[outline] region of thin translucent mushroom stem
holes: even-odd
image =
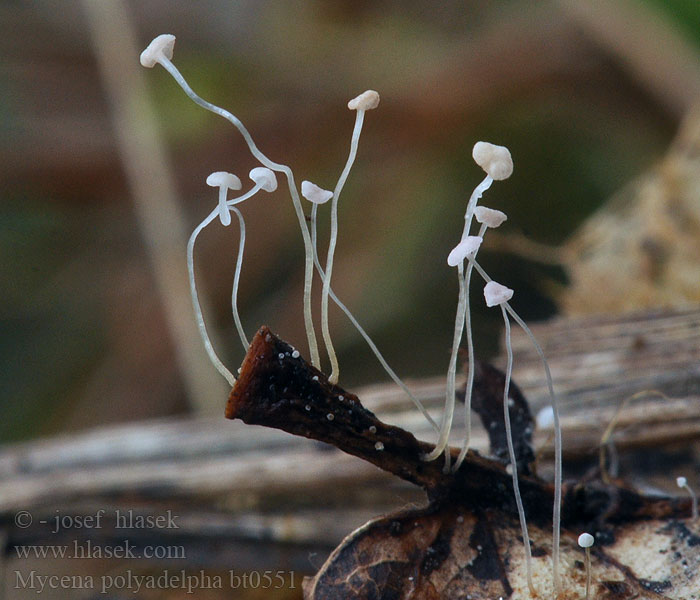
[[[560,537],[562,482],[562,443],[558,404],[554,391],[552,378],[548,362],[541,347],[528,326],[510,305],[508,302],[504,303],[505,308],[527,335],[534,347],[544,368],[553,416],[554,426],[555,460],[553,517],[553,547],[552,551],[553,573],[553,583],[555,598],[561,591],[561,582],[559,569],[560,557]],[[471,258],[474,267],[486,282],[493,281],[475,259]]]
[[[195,229],[188,240],[187,251],[187,262],[190,290],[196,323],[206,351],[211,362],[232,387],[235,383],[235,377],[223,364],[215,352],[207,331],[197,293],[194,268],[194,246],[197,238],[204,228],[222,214],[217,206]],[[261,185],[257,184],[242,196],[226,202],[226,206],[235,210],[242,220],[242,215],[233,206],[251,197],[260,190]],[[245,237],[244,226],[241,228],[241,241],[239,245],[239,264],[237,264],[237,273],[240,269],[240,263],[242,259],[242,249]],[[241,323],[234,304],[234,316],[238,328]],[[240,325],[239,333],[242,337],[242,342],[246,338]],[[237,291],[237,285],[234,277],[234,296]],[[247,339],[243,350],[247,350],[248,345]]]
[[[465,321],[466,305],[464,266],[463,261],[458,264],[459,297],[455,321],[455,325],[451,355],[448,369],[445,406],[443,412],[438,440],[434,449],[422,458],[427,461],[435,460],[444,452],[447,446],[454,413],[456,385],[456,364]],[[448,461],[449,453],[446,453],[446,461]]]
[[[585,561],[586,577],[586,581],[585,596],[586,600],[590,600],[591,576],[591,551],[589,546],[585,550]]]
[[[365,111],[357,109],[355,123],[352,135],[349,155],[343,170],[334,189],[331,208],[331,224],[328,253],[326,259],[325,277],[323,277],[323,285],[321,309],[321,316],[322,334],[331,365],[331,372],[329,378],[330,383],[337,384],[339,379],[339,367],[337,358],[330,334],[328,309],[329,305],[330,285],[332,276],[335,250],[337,242],[338,228],[338,200],[356,157]]]
[[[351,323],[363,338],[381,365],[392,380],[397,385],[404,391],[435,431],[439,431],[439,426],[428,412],[422,403],[410,390],[390,366],[385,359],[376,345],[371,338],[344,303],[338,299],[331,286],[329,289],[329,296],[340,310],[344,313]],[[314,260],[316,268],[321,278],[324,279],[324,272],[321,266],[318,258],[316,241],[317,237],[317,215],[318,205],[313,203],[311,215],[311,236],[314,253]]]
[[[532,579],[532,557],[524,509],[520,492],[517,470],[517,461],[515,455],[510,417],[509,389],[512,375],[513,361],[513,355],[511,341],[511,326],[505,306],[500,305],[505,325],[505,342],[507,353],[507,365],[503,399],[505,428],[514,492],[520,523],[526,559],[526,569],[528,586],[531,596],[535,597],[536,593]]]
[[[457,472],[467,455],[469,449],[471,436],[471,405],[475,372],[475,361],[473,339],[473,335],[471,325],[471,316],[469,292],[473,267],[473,262],[469,260],[465,276],[466,301],[465,320],[465,324],[467,340],[468,358],[468,369],[467,380],[465,389],[464,408],[465,438],[458,457],[453,468],[453,472]],[[479,231],[478,236],[483,238],[488,226],[482,225]]]
[[[595,541],[594,537],[590,534],[585,532],[578,537],[578,545],[585,550],[585,559],[586,581],[585,596],[586,600],[590,600],[591,576],[591,548]]]
[[[232,291],[232,310],[235,323],[243,348],[244,352],[248,352],[249,342],[244,330],[242,324],[238,308],[238,293],[240,277],[245,246],[245,237],[246,233],[245,226],[245,222],[242,214],[237,208],[233,207],[231,209],[238,217],[240,229],[240,238],[237,258]]]
[[[446,395],[440,434],[435,449],[423,458],[426,460],[434,460],[445,450],[447,464],[451,458],[447,449],[450,431],[452,427],[456,397],[456,377],[457,359],[464,330],[466,327],[469,350],[469,371],[465,399],[465,413],[466,439],[457,461],[453,470],[456,471],[462,463],[468,450],[471,427],[471,398],[474,374],[474,361],[469,298],[469,289],[472,267],[470,262],[465,276],[464,269],[464,263],[463,258],[458,266],[459,288],[457,318],[461,319],[459,323],[455,321],[452,350],[447,374]],[[472,193],[465,214],[465,223],[460,243],[468,239],[475,208],[484,191],[488,189],[494,180],[488,174]],[[486,228],[482,226],[478,237],[483,237]],[[477,255],[475,250],[472,256]]]
[[[686,477],[681,476],[677,478],[676,482],[678,487],[687,491],[691,498],[692,506],[692,520],[697,522],[698,516],[698,499],[696,494],[692,488],[688,485]]]
[[[223,364],[217,355],[213,347],[206,329],[202,312],[197,293],[196,286],[194,268],[194,246],[199,233],[219,215],[219,211],[216,207],[195,229],[189,239],[187,246],[187,262],[191,295],[196,322],[199,331],[207,353],[212,363],[219,372],[227,381],[232,388],[235,383],[235,377]]]
[[[234,125],[240,132],[254,157],[263,165],[271,170],[283,173],[287,178],[289,190],[300,226],[305,248],[304,317],[305,326],[312,365],[320,369],[320,356],[312,316],[311,296],[313,275],[313,255],[310,236],[292,171],[287,165],[280,164],[271,160],[259,150],[248,131],[239,119],[229,112],[199,97],[191,88],[174,64],[165,57],[161,57],[159,62],[171,75],[187,95],[199,106],[224,118]]]
[[[462,238],[463,239],[468,235],[470,230],[475,208],[476,208],[478,201],[482,196],[484,192],[490,188],[494,180],[491,176],[487,175],[477,187],[475,188],[470,197],[465,214],[465,223]]]

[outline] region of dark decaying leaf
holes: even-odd
[[[425,489],[429,500],[428,506],[374,519],[347,537],[314,577],[304,583],[305,598],[312,600],[355,598],[380,599],[528,599],[522,538],[512,495],[512,482],[501,461],[486,459],[471,450],[458,474],[443,474],[441,461],[425,462],[421,457],[433,447],[401,429],[381,422],[352,394],[329,383],[323,374],[306,363],[294,349],[263,327],[254,338],[227,404],[226,416],[327,442]],[[592,550],[592,599],[666,599],[700,600],[700,524],[691,521],[689,499],[649,498],[623,487],[590,481],[569,483],[564,487],[561,557],[562,599],[584,598],[584,554],[575,541],[582,530],[596,534],[596,544]],[[552,532],[552,486],[532,476],[519,477],[531,540],[533,580],[539,598],[553,598],[551,554]],[[497,401],[487,398],[489,388],[498,389],[499,375],[492,372],[479,387],[479,407],[488,420]],[[520,393],[515,405],[524,407],[519,427],[525,440],[530,419],[526,401]],[[495,452],[501,445],[497,436],[492,443]]]
[[[305,598],[316,600],[329,600],[340,598],[442,599],[446,600],[514,598],[530,599],[525,574],[524,555],[518,520],[499,511],[473,511],[453,505],[405,512],[372,521],[348,536],[334,552],[315,577],[305,584]],[[628,523],[616,529],[615,542],[607,546],[594,548],[592,556],[592,597],[599,600],[648,599],[669,598],[689,600],[700,598],[700,547],[697,543],[700,527],[694,526],[695,535],[687,529],[689,523],[656,521]],[[564,531],[561,544],[562,599],[583,599],[585,590],[584,553],[577,545],[577,535]],[[531,525],[529,529],[533,559],[533,578],[538,596],[552,599],[551,546],[551,530]]]

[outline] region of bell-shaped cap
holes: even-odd
[[[489,281],[484,288],[484,295],[487,306],[491,307],[503,304],[511,299],[513,295],[513,290],[494,281]]]
[[[448,265],[453,267],[458,265],[467,257],[476,253],[484,239],[479,236],[467,236],[452,250],[448,256],[447,261]]]
[[[209,175],[206,180],[207,186],[225,188],[235,190],[240,190],[242,186],[240,179],[232,173],[220,171],[221,172],[214,172]]]
[[[380,99],[378,92],[372,90],[368,90],[349,101],[347,106],[351,110],[362,110],[364,111],[374,109],[378,106]]]
[[[509,178],[513,171],[513,164],[511,155],[509,151],[506,147],[492,144],[487,142],[479,141],[474,145],[472,154],[475,161],[493,180],[503,180]]]
[[[477,206],[474,210],[475,217],[478,222],[485,225],[490,228],[497,228],[504,222],[507,220],[507,215],[501,211],[481,206]]]
[[[161,34],[152,40],[145,50],[140,54],[140,62],[144,67],[151,68],[160,62],[161,58],[172,59],[175,41],[175,36],[171,34]]]
[[[309,181],[306,180],[301,183],[301,192],[303,197],[314,204],[321,204],[325,203],[333,197],[333,192],[324,189]]]
[[[271,169],[264,167],[255,167],[249,173],[249,178],[262,188],[265,192],[274,192],[277,188],[277,180],[275,174]]]

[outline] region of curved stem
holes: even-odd
[[[228,226],[231,222],[231,218],[230,213],[227,208],[227,201],[226,199],[228,188],[221,186],[219,188],[218,209],[218,213],[220,221],[223,226]]]
[[[334,255],[337,241],[338,227],[338,200],[356,157],[365,111],[358,109],[352,136],[349,155],[344,168],[335,187],[332,200],[331,213],[331,226],[328,253],[326,259],[325,277],[323,277],[323,285],[321,309],[322,313],[321,320],[323,337],[331,364],[331,373],[329,377],[330,383],[337,384],[339,377],[339,366],[330,335],[328,313],[328,302],[330,291],[330,284],[332,276]]]
[[[468,236],[471,225],[474,212],[478,201],[482,196],[485,191],[489,189],[493,182],[493,180],[488,174],[481,183],[475,188],[470,197],[465,214],[465,224],[462,236],[462,240]]]
[[[232,307],[234,319],[243,347],[245,353],[250,345],[249,344],[242,325],[237,304],[238,290],[245,244],[245,224],[244,219],[240,211],[236,208],[232,206],[231,208],[238,218],[240,227],[240,239],[232,292]]]
[[[242,135],[252,154],[260,163],[274,171],[281,172],[286,176],[290,193],[300,227],[305,247],[304,317],[305,326],[312,365],[320,369],[320,358],[312,316],[311,297],[313,274],[313,255],[310,236],[292,171],[288,166],[272,161],[258,149],[249,132],[238,118],[228,111],[210,103],[198,96],[191,88],[179,71],[171,61],[163,58],[160,63],[171,75],[187,95],[199,106],[224,118],[234,125]]]
[[[501,309],[505,326],[505,342],[507,353],[507,364],[503,398],[505,430],[510,462],[514,494],[517,507],[525,551],[527,580],[530,593],[534,598],[536,594],[532,579],[532,561],[530,544],[525,515],[519,487],[519,482],[517,472],[517,463],[515,455],[510,417],[509,389],[512,375],[513,361],[513,355],[511,343],[511,328],[505,306],[501,305]]]
[[[231,372],[225,367],[215,352],[212,345],[206,329],[200,304],[198,298],[196,287],[194,269],[194,245],[199,234],[204,228],[216,218],[219,213],[218,207],[212,211],[194,230],[189,239],[187,246],[187,263],[191,296],[196,319],[196,323],[206,350],[211,362],[232,387],[235,385],[235,378]]]
[[[447,446],[450,431],[454,414],[455,394],[456,364],[465,321],[466,301],[466,292],[464,276],[464,265],[461,261],[458,266],[459,298],[455,322],[452,350],[448,369],[445,404],[443,412],[438,440],[433,451],[422,458],[427,461],[433,460],[440,456]]]
[[[438,432],[440,428],[419,399],[414,395],[400,378],[389,365],[372,339],[344,303],[342,303],[336,295],[331,287],[329,287],[329,293],[330,297],[346,316],[363,338],[381,365],[389,376],[407,395],[433,428]],[[325,278],[324,272],[320,264],[318,257],[316,243],[317,233],[316,229],[318,204],[314,204],[312,208],[311,217],[311,237],[314,250],[314,260],[316,268],[322,280]]]
[[[455,472],[459,469],[466,456],[469,449],[471,436],[471,405],[475,372],[475,361],[473,339],[471,324],[470,300],[469,296],[471,276],[473,269],[473,262],[469,261],[465,278],[466,282],[466,300],[465,325],[467,337],[468,355],[468,372],[465,390],[464,407],[465,436],[463,444],[453,470]],[[483,239],[487,229],[486,225],[482,224],[478,234]]]
[[[562,483],[562,448],[561,429],[559,416],[558,403],[554,393],[553,384],[548,362],[541,347],[537,341],[534,335],[526,324],[510,305],[507,301],[504,305],[507,311],[523,330],[529,338],[535,349],[543,365],[550,398],[550,403],[553,413],[554,425],[555,461],[553,523],[553,548],[552,552],[553,570],[553,583],[555,598],[561,591],[561,582],[559,569]],[[479,273],[487,283],[492,280],[484,270],[475,260],[471,260]]]

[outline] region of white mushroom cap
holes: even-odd
[[[161,34],[152,40],[145,50],[140,54],[140,62],[144,67],[151,68],[160,62],[161,56],[169,60],[172,59],[175,41],[175,36],[171,34]]]
[[[271,193],[277,189],[277,180],[274,172],[268,168],[264,167],[255,167],[249,173],[249,178],[257,184],[264,190]]]
[[[485,225],[490,228],[497,228],[504,222],[507,220],[507,215],[500,211],[482,206],[477,206],[474,210],[474,214],[477,221]]]
[[[681,477],[677,477],[676,481],[677,485],[679,488],[683,488],[687,486],[687,481],[686,477],[680,476]]]
[[[513,164],[511,155],[509,151],[506,147],[496,145],[486,142],[479,141],[474,145],[472,155],[476,163],[494,180],[503,180],[509,178],[513,171]]]
[[[224,188],[235,190],[240,190],[242,186],[240,179],[234,174],[227,172],[213,172],[207,177],[206,182],[208,186]]]
[[[303,197],[314,204],[322,204],[333,198],[333,192],[324,189],[309,181],[306,180],[301,183],[301,192]]]
[[[231,224],[231,216],[226,201],[226,197],[228,189],[236,190],[240,190],[242,186],[240,179],[234,174],[226,172],[213,172],[207,177],[206,182],[210,187],[219,187],[219,194],[218,207],[219,217],[222,225],[227,226]]]
[[[483,241],[483,238],[478,236],[467,236],[452,250],[448,256],[447,261],[448,265],[453,267],[459,264],[468,256],[475,254]]]
[[[489,281],[484,288],[484,295],[487,306],[491,307],[502,304],[510,300],[514,294],[513,290],[494,281]]]
[[[368,90],[349,101],[347,106],[351,110],[362,110],[364,111],[374,109],[378,106],[380,99],[378,92],[372,90]]]
[[[590,548],[594,543],[594,538],[591,534],[587,533],[582,533],[578,538],[578,545],[583,548]]]

